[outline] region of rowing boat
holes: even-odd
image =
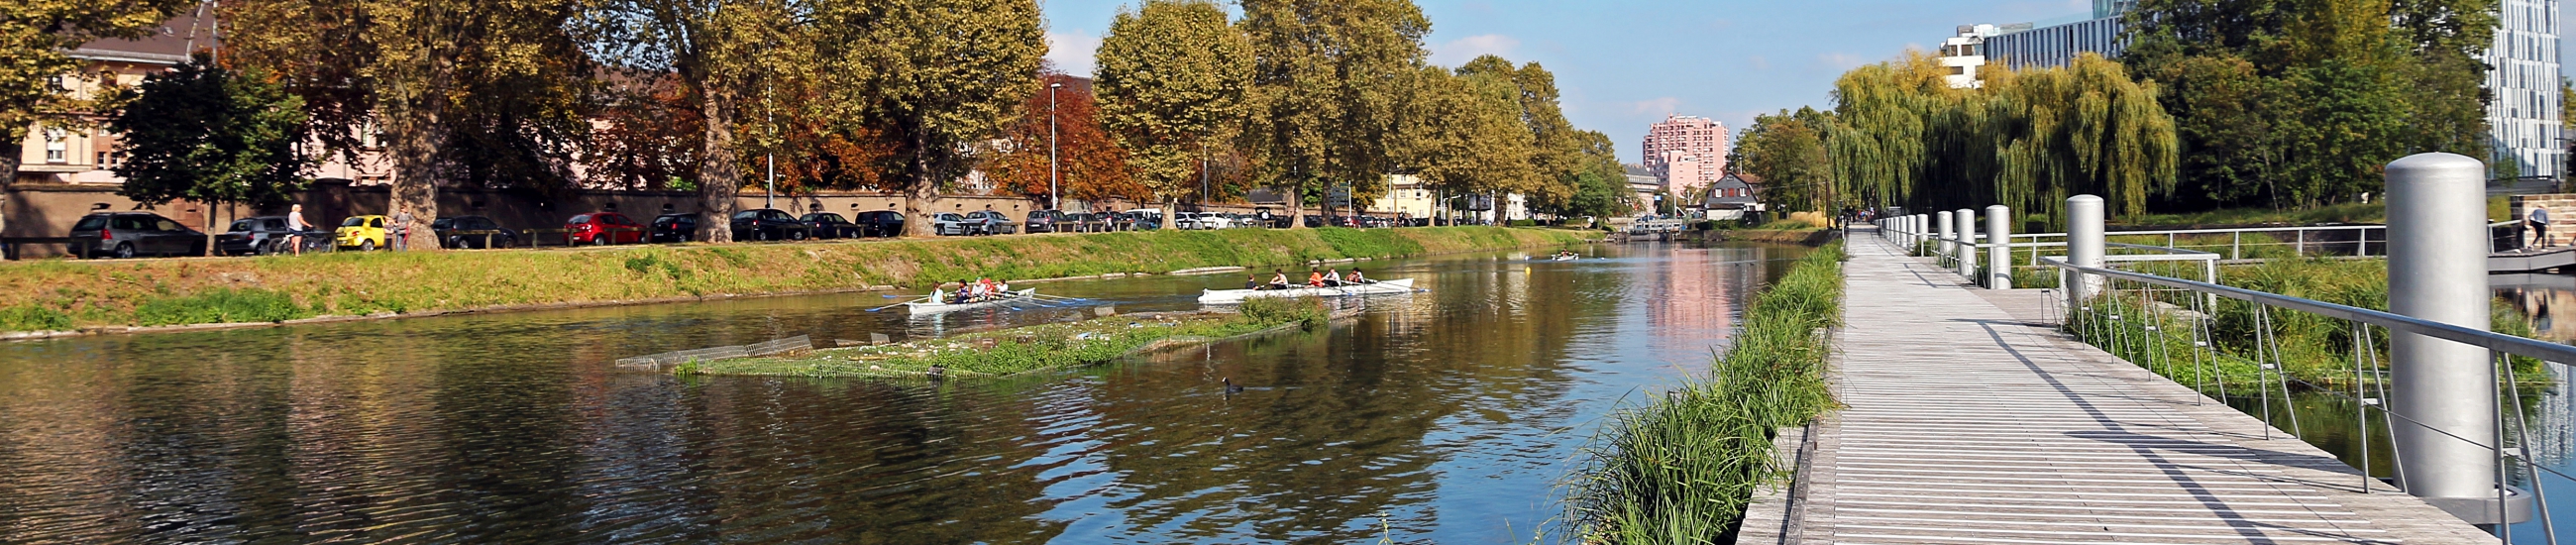
[[[926,315],[961,310],[992,307],[1036,301],[1036,288],[1031,288],[1008,293],[1006,296],[982,301],[958,304],[952,304],[937,301],[935,297],[929,300],[903,303],[913,315]]]
[[[1360,295],[1397,294],[1413,292],[1411,278],[1360,284],[1350,284],[1338,287],[1300,287],[1278,290],[1254,290],[1246,289],[1224,290],[1204,290],[1198,301],[1203,304],[1234,304],[1252,298],[1337,297]]]
[[[1553,261],[1572,261],[1581,259],[1581,256],[1577,255],[1559,255],[1550,259]]]

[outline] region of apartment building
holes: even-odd
[[[1653,124],[1644,139],[1642,156],[1645,166],[1657,176],[1664,190],[1680,195],[1716,182],[1725,171],[1729,134],[1722,123],[1705,117],[1672,115],[1663,121]]]

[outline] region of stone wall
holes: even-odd
[[[2532,195],[2514,195],[2509,198],[2511,217],[2520,220],[2528,217],[2528,211],[2534,207],[2545,209],[2551,223],[2545,246],[2565,246],[2576,242],[2576,194],[2536,194]],[[2526,230],[2521,233],[2527,240],[2531,233]],[[2534,244],[2539,247],[2545,244]]]

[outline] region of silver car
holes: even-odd
[[[947,236],[967,236],[979,234],[982,220],[971,220],[960,214],[954,213],[940,213],[933,216],[932,227],[934,235]]]

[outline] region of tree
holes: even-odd
[[[599,49],[600,56],[619,67],[649,73],[668,73],[676,76],[685,95],[693,98],[703,131],[699,136],[695,183],[702,203],[696,241],[721,242],[731,241],[730,217],[738,208],[736,197],[743,183],[743,156],[738,132],[745,101],[763,90],[804,81],[789,77],[801,66],[810,66],[813,22],[787,0],[604,0],[590,5],[582,20],[588,44]]]
[[[1049,90],[1042,86],[1026,100],[1021,116],[1007,130],[997,157],[985,165],[984,172],[997,186],[1022,195],[1049,195],[1051,175],[1060,175],[1060,194],[1085,201],[1115,197],[1141,201],[1154,196],[1154,190],[1130,175],[1128,153],[1105,129],[1091,94],[1070,84],[1054,92],[1054,107],[1051,113]],[[1067,83],[1073,79],[1060,73],[1048,73],[1043,79],[1049,83]],[[1050,137],[1055,138],[1058,169],[1050,170]],[[1049,122],[1051,117],[1057,122],[1052,136]]]
[[[1515,67],[1506,59],[1493,55],[1483,55],[1458,68],[1460,75],[1489,74],[1508,79],[1512,86],[1520,120],[1531,136],[1530,162],[1536,178],[1521,189],[1532,202],[1543,208],[1552,208],[1561,204],[1576,191],[1584,157],[1579,131],[1564,117],[1553,75],[1535,61]]]
[[[1604,134],[1594,131],[1579,131],[1574,136],[1577,145],[1576,181],[1573,193],[1555,212],[1560,217],[1582,216],[1605,217],[1630,215],[1635,210],[1634,195],[1627,184],[1624,167],[1617,160],[1615,144]]]
[[[101,38],[141,38],[158,30],[163,23],[194,0],[12,0],[0,4],[0,188],[16,182],[27,131],[41,123],[59,125],[82,123],[73,113],[87,109],[80,103],[96,97],[74,95],[67,90],[77,84],[62,78],[75,78],[82,63],[67,54],[77,46]],[[0,228],[5,228],[6,216],[0,214]]]
[[[1775,114],[1757,116],[1754,123],[1743,132],[1729,161],[1730,168],[1752,175],[1766,182],[1763,199],[1792,211],[1821,211],[1835,208],[1833,168],[1825,144],[1824,136],[1831,121],[1825,113],[1802,107],[1797,113],[1783,110]]]
[[[200,55],[173,71],[148,75],[137,92],[119,98],[123,108],[107,125],[121,136],[126,158],[112,170],[125,180],[118,193],[139,203],[158,206],[180,198],[207,204],[248,204],[268,206],[286,203],[301,186],[315,161],[298,150],[307,137],[302,101],[257,73],[239,74],[212,66],[209,57]],[[205,216],[208,249],[214,248],[216,215],[210,205]]]
[[[815,14],[821,34],[817,56],[826,73],[828,103],[849,105],[847,118],[886,144],[889,153],[880,165],[891,188],[907,191],[908,231],[927,235],[931,226],[927,218],[941,187],[962,177],[974,166],[973,147],[999,135],[1038,86],[1038,74],[1046,49],[1039,11],[1034,0],[889,0],[876,2],[836,2],[818,5]]]
[[[1306,199],[1318,198],[1325,187],[1310,183],[1319,180],[1350,185],[1356,198],[1383,193],[1383,176],[1396,166],[1387,143],[1395,141],[1396,116],[1407,88],[1427,54],[1421,40],[1430,30],[1430,22],[1410,0],[1247,0],[1242,3],[1244,31],[1251,37],[1255,61],[1253,74],[1255,114],[1245,136],[1267,185],[1284,189],[1291,217],[1297,217]]]
[[[574,4],[547,0],[244,0],[222,4],[231,30],[224,39],[227,65],[264,71],[305,102],[314,139],[352,163],[378,136],[392,166],[393,205],[412,214],[414,231],[426,232],[437,218],[436,195],[441,185],[521,189],[548,194],[568,190],[575,151],[588,132],[589,61],[567,30],[575,15]]]
[[[1119,11],[1097,51],[1097,86],[1102,120],[1128,154],[1135,177],[1163,199],[1189,193],[1204,202],[1208,196],[1199,194],[1207,150],[1213,146],[1223,150],[1245,117],[1254,59],[1249,37],[1230,23],[1223,7],[1210,0],[1147,0],[1140,8]]]
[[[1456,73],[1436,67],[1423,67],[1412,84],[1413,91],[1400,116],[1400,139],[1390,143],[1403,167],[1416,173],[1425,183],[1446,193],[1495,195],[1532,191],[1539,179],[1533,159],[1533,136],[1523,122],[1517,89],[1505,73]]]

